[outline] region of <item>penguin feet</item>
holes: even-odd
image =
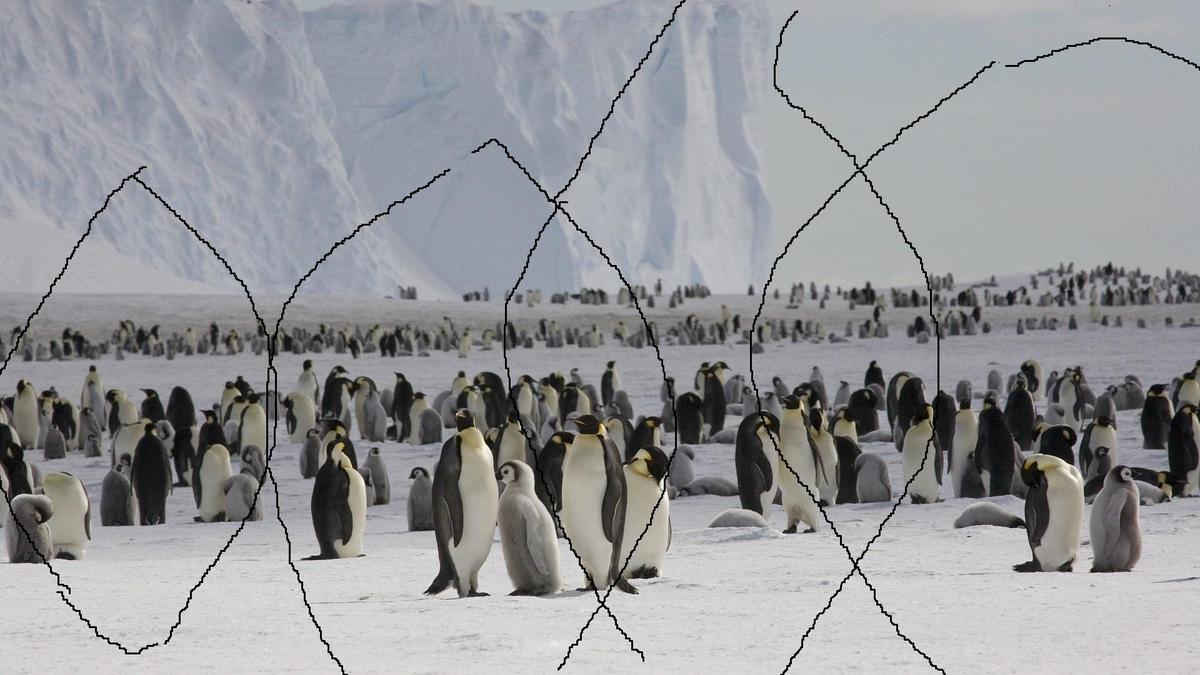
[[[68,560],[76,560],[75,555],[69,552],[63,551],[59,551],[53,556],[57,559]]]
[[[783,534],[793,534],[797,533],[797,528],[795,524],[789,526],[787,529],[783,530]]]
[[[489,597],[490,595],[489,593],[476,591],[472,591],[467,594],[466,598],[467,597]]]
[[[186,481],[180,480],[180,481],[173,483],[173,487],[188,487],[189,485]]]
[[[615,584],[618,589],[629,594],[637,594],[640,592],[628,582],[630,581],[620,577]]]
[[[657,578],[659,575],[659,571],[654,567],[643,566],[631,572],[628,576],[628,578],[635,579],[642,579]]]
[[[1061,572],[1073,572],[1073,565],[1075,561],[1074,558],[1072,558],[1058,567],[1056,571]]]
[[[1020,564],[1014,565],[1012,570],[1019,572],[1040,572],[1041,570],[1040,564],[1036,560],[1032,560]]]
[[[521,589],[516,589],[507,595],[511,596],[524,596],[533,595],[529,592]]]

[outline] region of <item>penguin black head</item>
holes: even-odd
[[[1043,472],[1038,463],[1037,458],[1027,458],[1022,465],[1020,473],[1022,481],[1028,486],[1033,487],[1038,486],[1044,479]]]
[[[615,361],[611,360],[607,362],[606,366],[609,370],[615,367]]]
[[[557,443],[563,445],[571,445],[574,441],[574,433],[566,431],[560,431],[554,433],[551,437],[551,442]]]
[[[507,484],[519,483],[532,479],[532,471],[525,463],[518,460],[511,460],[503,463],[500,467],[496,474],[496,478],[503,481]]]
[[[428,477],[428,472],[425,468],[421,467],[416,467],[411,470],[409,478],[411,479],[415,479],[422,476],[424,477]]]
[[[154,424],[147,421],[143,426],[144,431],[149,434],[155,433],[156,429]]]
[[[460,370],[457,374],[457,377],[461,378],[465,378],[465,372]]]
[[[802,405],[802,402],[800,397],[793,393],[786,396],[779,400],[785,409],[792,410],[800,409]]]
[[[245,397],[247,402],[251,404],[256,404],[260,399],[260,394],[256,393],[257,392],[253,392],[246,397]]]
[[[89,365],[89,372],[96,372],[96,367],[93,363],[92,365]]]
[[[1095,450],[1095,455],[1097,458],[1106,457],[1109,453],[1109,448],[1105,447],[1100,447]]]
[[[596,435],[601,434],[601,425],[599,420],[594,415],[586,414],[575,418],[572,421],[576,426],[581,434]]]
[[[662,421],[660,417],[654,416],[649,416],[643,419],[643,421],[649,428],[654,428],[660,425]]]
[[[990,408],[997,407],[997,402],[996,397],[994,393],[989,392],[985,398],[983,402],[983,408],[986,409]]]
[[[970,399],[963,399],[959,402],[960,410],[970,410],[971,404]]]
[[[413,394],[414,399],[424,399],[426,395],[422,392],[417,392]]]
[[[326,446],[327,455],[326,462],[331,462],[338,463],[338,459],[335,458],[335,454],[340,454],[344,457],[345,441],[335,438],[327,443]]]
[[[1196,376],[1194,372],[1188,371],[1182,375],[1184,380],[1195,380]]]
[[[378,447],[372,447],[370,450],[369,454],[371,455],[378,456],[382,453],[380,453],[380,448]]]
[[[460,432],[470,428],[475,427],[475,422],[473,414],[467,409],[461,408],[455,411],[455,422],[457,430]]]
[[[202,410],[201,412],[205,419],[205,423],[215,423],[215,410]]]
[[[312,369],[313,365],[312,361],[306,359],[302,365],[302,370],[307,371]]]
[[[1105,415],[1102,415],[1096,418],[1096,424],[1103,427],[1107,427],[1112,426],[1112,419]]]
[[[140,389],[146,396],[148,398],[157,398],[157,392],[153,389]]]
[[[514,410],[510,410],[507,416],[507,421],[511,423],[520,423],[520,417],[518,412]]]
[[[929,405],[921,406],[914,414],[913,419],[914,426],[919,423],[926,421],[931,421],[933,416],[933,407]]]
[[[1165,396],[1165,390],[1167,385],[1163,384],[1153,384],[1147,392],[1147,396],[1158,396],[1160,397]]]
[[[653,446],[648,446],[638,450],[625,464],[634,472],[641,475],[651,477],[657,482],[661,482],[666,475],[669,463],[668,457],[660,448]]]

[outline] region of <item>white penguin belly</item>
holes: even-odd
[[[345,558],[356,557],[362,554],[366,515],[366,492],[365,481],[357,470],[351,468],[345,470],[350,482],[347,500],[349,504],[352,516],[352,532],[349,542],[342,542],[340,538],[334,540],[333,547],[339,558]]]
[[[936,502],[939,496],[939,485],[936,479],[936,449],[928,445],[931,436],[926,433],[911,433],[906,436],[903,453],[904,473],[906,482],[915,475],[917,476],[910,486],[909,491],[910,496],[922,499],[929,503]],[[928,460],[924,459],[928,447]],[[925,467],[921,467],[921,462],[925,460]]]
[[[241,451],[250,446],[256,446],[265,452],[267,448],[267,438],[265,414],[257,405],[252,409],[248,410],[242,417],[242,425],[239,429],[241,437]]]
[[[84,522],[86,510],[86,498],[77,488],[72,488],[61,494],[57,490],[47,495],[51,498],[54,510],[52,518],[51,539],[55,551],[62,551],[72,554],[76,560],[83,560],[88,540]]]
[[[498,507],[498,488],[492,465],[490,450],[471,451],[464,447],[462,467],[459,478],[459,489],[463,505],[463,536],[456,547],[451,539],[450,548],[451,558],[460,578],[465,582],[476,574],[490,553],[496,528]],[[473,452],[481,456],[477,458],[468,458],[467,452]]]
[[[224,484],[232,475],[231,463],[228,453],[215,447],[210,447],[205,453],[200,470],[201,500],[199,511],[200,518],[207,522],[212,522],[218,515],[226,512],[226,496],[224,492]]]
[[[816,503],[802,485],[797,481],[797,477],[813,491],[817,490],[815,466],[813,462],[811,451],[806,442],[798,448],[794,444],[784,441],[781,446],[782,457],[777,464],[777,470],[784,509],[788,516],[789,525],[798,520],[803,522],[815,530],[818,526],[819,510]],[[784,437],[808,433],[803,426],[794,431],[788,427],[784,427]]]
[[[505,431],[498,453],[498,465],[501,466],[506,462],[515,460],[526,461],[526,455],[524,439],[520,434],[520,427],[514,424],[509,426]]]
[[[628,495],[626,517],[619,566],[624,565],[627,574],[643,567],[654,568],[661,572],[662,560],[670,538],[669,501],[653,479],[636,473],[625,466]],[[627,565],[626,559],[636,543],[637,547]],[[651,512],[657,503],[661,503],[650,522]],[[647,522],[651,527],[646,530]]]
[[[602,524],[602,507],[606,484],[603,478],[605,474],[603,463],[599,457],[572,457],[573,453],[569,452],[563,466],[564,478],[563,502],[560,517],[565,530],[597,588],[605,588],[608,584],[612,552],[612,545],[606,538]]]
[[[1054,571],[1063,564],[1077,557],[1081,535],[1083,505],[1082,500],[1066,499],[1050,500],[1050,521],[1039,546],[1034,549],[1034,554],[1043,571]]]

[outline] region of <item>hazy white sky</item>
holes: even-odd
[[[1090,264],[1108,260],[1160,269],[1170,265],[1200,271],[1200,245],[1195,227],[1200,195],[1194,188],[1200,167],[1200,72],[1141,47],[1105,42],[1013,70],[1002,65],[1098,35],[1119,35],[1149,41],[1193,60],[1200,60],[1200,5],[1188,2],[1138,2],[935,0],[869,0],[853,3],[769,1],[776,18],[772,34],[763,37],[773,45],[786,15],[801,10],[786,38],[780,66],[781,85],[862,159],[991,59],[1000,63],[876,160],[867,171],[933,272],[953,271],[961,279],[1002,272],[1025,272],[1068,259]],[[882,284],[919,281],[919,271],[891,222],[860,179],[855,181],[799,238],[783,262],[781,278],[853,283],[866,279]],[[764,170],[779,232],[779,247],[853,169],[848,159],[772,92],[765,108]],[[505,9],[561,10],[605,4],[604,0],[476,0]],[[302,8],[329,4],[323,0],[302,0]],[[664,20],[675,0],[663,0]]]

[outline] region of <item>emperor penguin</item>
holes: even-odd
[[[411,444],[423,444],[424,442],[421,436],[421,417],[424,412],[431,409],[427,399],[423,392],[418,391],[414,395],[409,410],[409,427],[410,433],[407,441]]]
[[[90,408],[95,411],[102,430],[106,430],[105,417],[102,413],[105,405],[101,378],[94,364],[89,366],[81,394],[81,403],[80,408]]]
[[[1166,384],[1156,384],[1151,386],[1146,395],[1141,414],[1140,420],[1143,437],[1143,447],[1147,449],[1165,449],[1174,412],[1173,406],[1170,399],[1166,393]]]
[[[613,402],[615,392],[622,389],[620,377],[616,370],[615,361],[608,361],[604,372],[601,378],[601,393],[602,405],[607,406]]]
[[[372,379],[364,376],[359,376],[353,380],[350,386],[350,390],[352,393],[353,401],[354,419],[359,429],[359,436],[360,440],[368,440],[367,431],[365,423],[365,401],[372,391],[377,392],[376,385]]]
[[[1055,456],[1037,453],[1026,458],[1021,468],[1022,481],[1029,487],[1025,505],[1027,537],[1032,551],[1032,560],[1012,567],[1019,572],[1057,571],[1070,572],[1076,559],[1080,542],[1084,506],[1083,481],[1078,469]]]
[[[261,500],[256,499],[256,494],[259,489],[259,482],[249,473],[244,472],[231,476],[220,486],[225,496],[225,519],[230,522],[251,521],[258,521],[262,519]]]
[[[779,422],[775,416],[765,412],[761,413],[754,412],[744,417],[739,426],[735,446],[735,466],[741,507],[767,517],[778,489],[776,474],[776,448],[779,444],[777,433]]]
[[[439,561],[439,572],[425,593],[431,595],[438,594],[453,583],[460,597],[483,595],[478,591],[478,573],[490,552],[498,514],[498,488],[492,454],[470,410],[460,409],[455,412],[456,435],[443,444],[440,458],[435,468],[432,493],[434,524]]]
[[[383,442],[387,440],[388,417],[381,400],[379,390],[372,388],[367,394],[362,406],[363,416],[360,426],[360,435],[372,442]]]
[[[1077,433],[1081,431],[1084,414],[1084,399],[1080,384],[1082,379],[1079,371],[1073,368],[1065,370],[1063,376],[1058,381],[1058,402],[1062,409],[1062,423],[1072,427]]]
[[[409,476],[412,480],[407,501],[407,517],[409,531],[429,531],[434,530],[434,524],[432,508],[432,483],[427,470],[422,467],[415,467],[411,471]]]
[[[1200,406],[1200,381],[1197,380],[1197,376],[1195,371],[1190,371],[1183,374],[1176,396],[1177,404],[1181,407],[1186,404],[1190,404],[1194,406]]]
[[[777,470],[783,505],[788,520],[786,534],[796,533],[798,523],[804,522],[808,527],[807,533],[819,530],[820,512],[817,502],[817,466],[821,458],[810,437],[804,402],[799,396],[789,395],[782,400],[783,410],[780,426],[780,443]]]
[[[267,438],[267,422],[265,410],[259,402],[260,398],[258,394],[252,393],[247,398],[247,405],[242,409],[238,423],[238,451],[244,450],[250,446],[255,446],[261,449],[268,447]],[[219,483],[216,488],[220,489]]]
[[[626,483],[621,461],[613,444],[603,434],[603,428],[597,417],[587,414],[573,419],[578,431],[568,449],[562,465],[563,482],[560,518],[565,533],[573,544],[581,560],[588,589],[598,590],[614,585],[626,593],[637,593],[636,589],[618,574],[621,566],[620,555],[626,517]]]
[[[836,503],[858,503],[856,463],[857,459],[862,453],[858,440],[856,422],[847,409],[843,408],[836,411],[833,426],[833,435],[837,452],[838,482],[839,486]]]
[[[565,431],[557,431],[549,435],[548,439],[536,453],[536,460],[533,466],[535,473],[535,491],[548,509],[555,513],[560,512],[562,505],[563,475],[562,467],[568,449],[574,441],[574,433]]]
[[[368,470],[372,479],[369,493],[373,490],[373,494],[368,494],[368,505],[384,505],[390,503],[390,481],[386,467],[378,447],[371,448],[363,462],[362,466]]]
[[[226,520],[226,499],[224,484],[233,474],[229,450],[223,445],[213,445],[208,447],[204,453],[197,471],[200,479],[200,496],[199,515],[194,519],[199,522],[220,522]]]
[[[287,395],[284,399],[283,404],[286,410],[285,419],[290,443],[303,443],[307,439],[309,431],[317,426],[315,405],[305,392],[296,391]]]
[[[69,473],[64,472],[48,473],[43,478],[43,494],[50,498],[54,506],[54,517],[52,531],[52,538],[54,557],[59,559],[74,560],[83,560],[91,535],[91,519],[90,502],[86,491],[81,481]]]
[[[902,452],[904,437],[908,429],[913,423],[913,418],[927,403],[923,381],[919,378],[914,376],[906,379],[900,389],[897,399],[896,415],[893,427],[893,438],[896,449]]]
[[[304,445],[299,454],[300,472],[303,479],[314,478],[319,468],[321,444],[319,433],[316,428],[310,428],[306,434]]]
[[[960,402],[960,408],[955,415],[955,430],[950,459],[950,470],[954,495],[958,498],[977,498],[986,496],[979,470],[976,465],[974,455],[978,438],[978,420],[976,414],[970,407],[971,400],[965,399]]]
[[[44,495],[23,494],[12,497],[5,520],[5,536],[9,563],[44,563],[53,557],[52,530],[49,523],[54,513],[53,505],[51,499]]]
[[[816,482],[820,500],[823,506],[836,505],[839,489],[839,456],[834,437],[825,418],[825,413],[818,402],[810,411],[810,435],[812,443],[818,454],[819,462],[817,467]]]
[[[688,444],[698,444],[706,441],[704,434],[703,400],[693,392],[685,392],[678,397],[675,407],[675,430],[680,442]],[[630,452],[637,445],[631,443],[626,452]]]
[[[1093,556],[1092,572],[1114,572],[1131,571],[1141,557],[1142,541],[1139,519],[1140,495],[1129,466],[1116,465],[1105,476],[1103,486],[1093,502],[1089,523],[1089,530]]]
[[[905,435],[903,443],[903,459],[905,482],[910,485],[909,496],[913,504],[928,504],[942,501],[940,493],[943,460],[942,453],[934,436],[932,423],[933,409],[931,405],[926,405],[917,411],[911,421],[912,423]]]
[[[101,484],[101,525],[106,527],[111,526],[133,526],[137,521],[135,503],[133,498],[131,485],[127,475],[130,469],[129,456],[124,456],[120,462],[107,473]]]
[[[1042,385],[1045,381],[1041,364],[1037,361],[1033,359],[1028,359],[1021,365],[1020,370],[1024,376],[1026,381],[1028,391],[1031,396],[1033,403],[1041,400]]]
[[[170,469],[167,460],[167,454],[162,442],[154,432],[154,425],[146,422],[141,436],[132,455],[131,474],[131,482],[140,517],[140,525],[151,525],[166,524],[166,499],[172,485]]]
[[[562,587],[556,528],[549,512],[535,494],[533,470],[521,460],[507,460],[501,464],[496,477],[507,485],[498,503],[498,525],[506,568],[515,590],[509,595],[542,595],[558,592]]]
[[[36,447],[39,434],[39,409],[36,391],[33,384],[22,379],[16,385],[16,396],[13,401],[12,426],[20,440],[23,449],[30,449]]]
[[[452,381],[450,390],[453,397],[457,398],[461,393],[463,389],[470,385],[470,380],[465,375],[465,371],[458,371],[457,375]]]
[[[879,402],[876,394],[873,389],[865,388],[853,392],[850,396],[847,408],[848,413],[854,420],[859,435],[870,433],[877,430],[879,426],[878,414],[877,410]]]
[[[528,442],[523,433],[519,413],[515,410],[510,410],[505,424],[499,428],[497,441],[495,445],[494,459],[496,466],[500,466],[509,461],[515,460],[526,461],[528,450]]]
[[[859,503],[889,502],[892,497],[890,478],[886,462],[877,454],[869,452],[862,452],[855,461],[856,479],[856,492]]]
[[[662,447],[662,419],[654,416],[649,416],[642,419],[634,428],[626,447],[625,459],[629,459],[637,449],[650,446]],[[687,443],[681,436],[680,442]]]
[[[319,382],[311,360],[305,360],[302,365],[302,371],[297,380],[296,387],[296,391],[307,395],[314,405],[316,401],[320,400],[319,389]]]
[[[336,439],[326,448],[327,458],[316,476],[311,502],[311,511],[314,528],[320,552],[308,559],[332,559],[362,556],[367,507],[366,487],[362,476],[343,451],[348,439]]]
[[[888,428],[894,430],[898,413],[898,401],[901,390],[909,378],[913,377],[912,373],[905,371],[900,371],[893,375],[888,384],[886,391],[886,409],[888,421]]]
[[[705,371],[702,407],[703,419],[707,427],[706,439],[723,430],[726,416],[726,401],[723,384],[715,368]]]
[[[1003,414],[997,405],[995,397],[989,394],[985,399],[978,420],[978,432],[974,455],[976,468],[980,474],[988,496],[1006,495],[1011,493],[1014,470],[1014,442]]]
[[[672,536],[672,528],[670,518],[670,501],[666,495],[664,479],[667,474],[669,461],[665,452],[658,447],[650,446],[639,449],[623,468],[627,489],[627,504],[621,551],[618,565],[624,568],[623,576],[627,579],[656,578],[661,574],[663,556],[669,548]]]
[[[1034,401],[1027,387],[1026,376],[1022,373],[1017,376],[1014,389],[1009,392],[1004,411],[1005,419],[1014,440],[1020,447],[1023,452],[1029,452],[1033,439],[1033,432],[1036,422],[1036,412],[1034,406]]]
[[[1198,452],[1198,439],[1200,439],[1200,418],[1197,417],[1196,406],[1185,402],[1172,419],[1168,440],[1168,465],[1171,473],[1184,482],[1184,492],[1181,496],[1193,496],[1200,495],[1200,452]]]
[[[1089,475],[1089,468],[1095,458],[1095,453],[1098,448],[1108,448],[1107,456],[1113,466],[1119,464],[1118,443],[1115,425],[1115,420],[1106,416],[1100,416],[1086,427],[1080,444],[1078,465],[1082,474],[1086,476]]]

